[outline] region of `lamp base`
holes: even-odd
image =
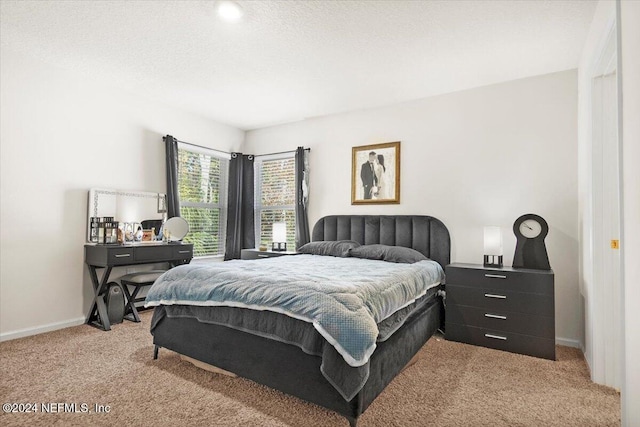
[[[484,266],[487,267],[495,267],[499,268],[503,267],[503,256],[501,255],[484,255]]]
[[[272,242],[272,251],[281,252],[286,252],[287,250],[287,246],[286,242],[281,242],[275,243],[277,242]]]

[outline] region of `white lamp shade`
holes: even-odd
[[[272,232],[272,236],[273,242],[278,243],[283,243],[287,241],[286,232],[286,223],[284,222],[277,222],[272,224],[273,227]]]
[[[500,227],[494,226],[485,226],[484,229],[484,255],[494,255],[498,256],[503,255],[502,238],[502,232]]]

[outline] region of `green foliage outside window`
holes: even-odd
[[[224,181],[223,160],[215,157],[185,150],[179,149],[178,181],[181,216],[186,219],[191,229],[183,241],[194,244],[194,256],[218,255],[223,253],[224,248],[222,224],[223,207],[221,203],[221,188]]]
[[[295,160],[292,156],[288,158],[262,161],[259,165],[260,169],[259,175],[260,179],[258,197],[256,201],[259,218],[259,243],[270,247],[272,242],[272,223],[277,222],[285,222],[287,231],[287,249],[295,250]]]

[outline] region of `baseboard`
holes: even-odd
[[[556,344],[559,345],[571,347],[580,349],[584,354],[584,349],[582,343],[578,340],[559,337],[556,337]]]
[[[52,323],[45,325],[31,328],[27,328],[11,332],[1,333],[0,336],[0,342],[7,341],[20,338],[57,330],[80,325],[85,323],[86,320],[83,316],[78,318],[60,322]]]

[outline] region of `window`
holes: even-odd
[[[255,205],[256,243],[265,245],[270,248],[272,241],[272,223],[277,222],[285,222],[287,230],[287,250],[295,250],[295,157],[277,158],[265,157],[255,161]]]
[[[202,256],[223,255],[225,244],[226,210],[226,202],[228,167],[228,159],[215,156],[209,151],[179,145],[178,155],[178,180],[180,207],[180,215],[189,222],[190,230],[183,241],[194,244],[194,256]]]

